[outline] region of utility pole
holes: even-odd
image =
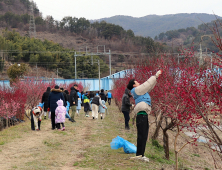
[[[37,81],[38,79],[38,71],[37,62],[36,64],[37,76]]]
[[[91,65],[93,65],[93,56],[91,56]]]
[[[58,67],[57,69],[57,80],[58,78]]]
[[[84,53],[80,53],[80,52],[77,54],[76,50],[74,54],[75,60],[75,79],[77,79],[77,68],[76,57],[91,56],[91,65],[92,65],[97,62],[92,61],[94,60],[93,57],[93,56],[97,56],[102,55],[102,56],[107,55],[109,55],[109,63],[110,71],[110,75],[112,74],[111,69],[111,50],[108,51],[110,52],[106,52],[105,47],[105,45],[98,45],[97,48],[97,53],[89,52],[87,48],[86,46],[86,48],[85,55]],[[104,47],[104,51],[100,52],[99,51],[99,46],[103,46]],[[99,66],[100,68],[100,65]]]
[[[99,92],[101,88],[100,87],[100,61],[98,59],[98,65],[99,77]]]
[[[34,12],[34,8],[33,10],[34,6],[34,2],[32,1],[31,0],[30,7],[30,14],[29,29],[29,36],[31,39],[32,35],[35,39],[36,37],[36,30],[35,23]]]
[[[212,52],[210,53],[211,57],[211,71],[212,69]]]
[[[75,79],[77,79],[77,75],[76,62],[76,56],[77,58],[76,51],[74,55],[75,59]]]
[[[179,52],[178,54],[178,65],[179,63]]]
[[[199,62],[199,66],[200,68],[203,64],[203,60],[202,51],[201,41],[200,44],[200,53]]]
[[[109,61],[110,73],[110,77],[111,75],[111,50],[109,50]]]

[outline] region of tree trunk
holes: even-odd
[[[159,131],[161,127],[163,117],[161,115],[161,117],[158,123],[157,122],[157,126],[154,133],[152,137],[153,140],[156,140],[159,134]]]
[[[0,131],[4,129],[4,127],[3,118],[0,118]]]
[[[165,129],[167,128],[163,129],[163,142],[164,144],[163,145],[165,153],[165,157],[168,161],[169,159],[169,137],[167,133],[167,129]]]
[[[175,152],[175,158],[176,166],[176,170],[178,170],[178,154],[179,154],[176,150]]]
[[[7,114],[6,121],[6,128],[8,128],[8,116]]]

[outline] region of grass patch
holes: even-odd
[[[57,147],[63,145],[59,142],[50,142],[45,140],[43,143],[45,143],[43,144],[49,147]]]
[[[5,143],[5,141],[1,141],[0,144],[0,145],[4,145]]]
[[[63,131],[55,131],[52,133],[64,135],[68,135],[68,133]]]
[[[76,162],[72,165],[74,166],[78,166],[79,164],[80,163]]]
[[[76,167],[96,169],[119,169],[124,170],[139,169],[143,170],[150,169],[150,170],[161,169],[162,165],[166,163],[169,167],[174,164],[173,160],[169,160],[164,159],[164,154],[163,147],[157,142],[159,141],[154,141],[153,144],[149,142],[146,149],[146,153],[150,153],[146,156],[152,160],[148,163],[137,160],[132,160],[129,158],[135,156],[135,154],[128,154],[124,153],[123,147],[117,150],[112,150],[110,146],[110,142],[111,142],[113,138],[119,136],[132,143],[135,144],[137,139],[136,127],[134,126],[131,127],[130,131],[126,131],[124,128],[124,118],[122,114],[112,114],[120,112],[114,109],[113,110],[109,110],[109,114],[102,122],[98,120],[92,128],[92,132],[97,132],[90,135],[87,140],[93,141],[94,145],[92,146],[94,147],[86,148],[84,155],[83,153],[84,159],[79,161]]]
[[[26,166],[28,166],[28,169],[40,170],[44,170],[48,169],[46,166],[41,164],[40,162],[36,161],[33,161],[25,163]],[[27,167],[26,168],[27,170]]]
[[[164,151],[163,145],[162,147],[157,140],[153,140],[152,138],[152,144],[156,150],[160,151],[160,152]]]
[[[95,121],[91,119],[85,118],[83,114],[76,118],[77,123],[66,122],[66,131],[46,131],[50,136],[43,134],[38,133],[41,140],[38,147],[34,145],[29,147],[28,155],[22,155],[23,164],[16,164],[15,169],[63,169],[67,164],[71,165],[73,169],[79,169],[83,168],[92,169],[107,169],[115,170],[113,169],[130,170],[155,170],[163,168],[165,169],[175,169],[175,157],[173,149],[170,152],[170,160],[166,160],[163,146],[156,140],[148,140],[146,147],[145,156],[150,159],[150,163],[143,162],[139,160],[133,160],[129,158],[135,156],[135,154],[125,154],[123,148],[116,150],[111,150],[110,143],[114,137],[119,136],[136,145],[137,133],[136,125],[130,122],[130,130],[126,132],[124,122],[124,116],[120,112],[116,106],[108,105],[109,113],[103,120],[99,119]],[[0,148],[0,152],[4,152],[7,147],[3,144],[10,142],[14,139],[25,141],[25,139],[37,133],[30,130],[30,121],[20,124],[15,128],[11,127],[0,132]],[[183,158],[184,159],[179,159],[180,170],[188,169],[189,165],[197,162],[188,160]],[[47,128],[51,122],[47,120],[43,120],[42,124],[43,130]],[[209,164],[205,163],[200,165],[202,169],[210,170],[206,167],[211,167]],[[196,154],[189,153],[187,155],[201,157]],[[9,169],[13,169],[12,166],[16,163],[11,163]],[[34,158],[32,159],[23,159],[25,158]],[[70,158],[79,158],[77,159],[69,159]],[[182,167],[183,163],[186,167]],[[34,140],[30,140],[31,143]],[[69,158],[65,159],[65,157]]]
[[[30,128],[30,121],[28,120],[22,123],[20,123],[14,126],[12,126],[8,128],[4,129],[1,131],[0,132],[0,145],[3,145],[12,141],[15,139],[19,138],[23,138],[22,137],[24,133],[24,131],[28,131],[32,130]]]
[[[193,156],[200,157],[200,155],[198,154],[193,154]]]

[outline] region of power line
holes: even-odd
[[[90,56],[95,55],[93,56],[99,55],[97,56],[102,55],[106,55],[110,53],[108,52],[104,52],[106,53],[102,52],[101,53],[97,52],[99,53],[87,52],[87,53],[83,51],[80,52],[76,51],[27,51],[23,50],[25,51],[13,50],[0,50],[1,52],[6,53],[54,53],[58,54],[69,53],[73,53],[75,52],[80,53],[76,56]],[[151,55],[155,54],[164,55],[187,55],[184,53],[148,53],[132,52],[112,52],[111,55],[132,55],[130,56],[137,55]],[[210,54],[210,52],[207,52],[207,54]],[[197,51],[196,53],[198,53]]]

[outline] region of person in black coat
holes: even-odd
[[[92,100],[95,96],[93,92],[94,91],[90,91],[89,93],[90,101],[92,101]]]
[[[56,85],[55,88],[51,89],[51,92],[48,99],[48,107],[50,108],[51,114],[51,118],[52,130],[56,129],[55,128],[55,111],[57,107],[58,106],[56,102],[61,99],[61,101],[62,99],[64,104],[65,101],[62,91],[60,90],[58,85]]]
[[[68,90],[63,91],[66,93],[67,99],[69,103],[70,101],[70,96]]]
[[[44,119],[46,119],[47,110],[48,108],[48,98],[51,91],[50,92],[51,88],[49,87],[48,86],[46,92],[43,93],[41,104],[42,103],[44,102]]]
[[[70,98],[70,106],[72,111],[71,120],[72,122],[76,122],[74,118],[75,118],[76,108],[78,104],[78,95],[77,94],[78,90],[76,89],[78,89],[78,85],[76,84],[75,83],[73,87],[71,87]]]
[[[101,89],[101,93],[99,95],[101,96],[101,100],[104,100],[106,103],[107,99],[107,98],[105,94],[104,93],[104,89]]]
[[[63,95],[65,100],[64,106],[66,107],[67,105],[68,98],[64,90],[65,89],[61,87],[60,90],[62,90]]]
[[[128,130],[130,129],[129,126],[130,115],[129,117],[130,110],[130,107],[134,105],[130,103],[130,97],[132,97],[130,90],[126,88],[122,98],[122,105],[121,109],[123,114],[124,114],[125,122],[125,129]]]
[[[66,88],[64,92],[66,93],[66,94],[68,102],[70,103],[70,97],[69,93],[67,89]],[[70,118],[72,117],[69,117],[69,121],[73,122],[74,121]],[[68,115],[69,113],[70,108],[68,111]]]

